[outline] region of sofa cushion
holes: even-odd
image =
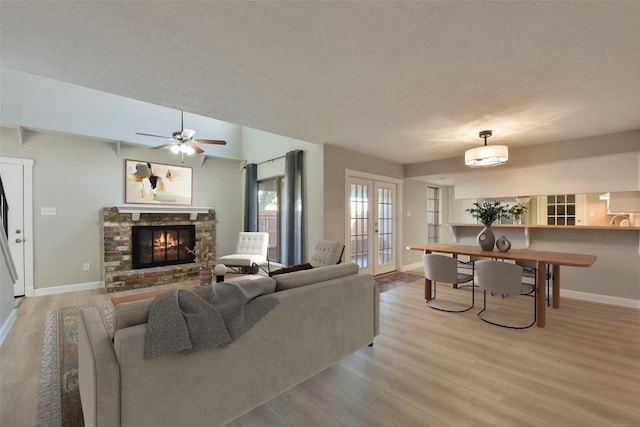
[[[299,271],[274,276],[276,284],[276,291],[280,291],[334,279],[358,273],[359,266],[353,262],[349,264],[343,264],[328,266],[314,268],[309,270]]]
[[[276,288],[276,284],[275,280],[269,277],[253,275],[246,278],[242,278],[230,280],[229,283],[233,283],[237,284],[241,286],[247,283],[255,283],[259,285],[263,290],[263,295],[273,293]]]

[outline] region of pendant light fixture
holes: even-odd
[[[497,145],[487,146],[487,138],[493,135],[491,130],[486,130],[479,133],[479,138],[484,138],[484,145],[476,148],[470,149],[465,152],[465,165],[472,167],[482,167],[495,166],[503,164],[508,160],[508,147],[505,145]]]

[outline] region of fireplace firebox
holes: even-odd
[[[168,225],[166,226],[132,226],[132,268],[137,269],[162,266],[191,263],[195,262],[195,255],[189,251],[195,247],[195,225]]]

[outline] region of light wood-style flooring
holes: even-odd
[[[482,303],[482,292],[476,291],[476,309],[460,314],[439,312],[426,307],[423,301],[422,279],[381,294],[381,332],[373,348],[366,347],[267,403],[232,422],[229,426],[460,426],[483,425],[518,426],[640,426],[640,310],[566,299],[562,299],[560,310],[548,310],[547,327],[516,331],[499,328],[480,321],[475,315]],[[0,426],[34,426],[45,311],[65,306],[96,303],[112,298],[96,290],[26,299],[18,310],[18,319],[0,350],[1,399]],[[491,297],[489,301],[508,313],[501,321],[525,322],[532,313],[532,299],[528,297]],[[448,285],[438,285],[438,300],[464,304],[470,300],[470,288],[452,290]]]

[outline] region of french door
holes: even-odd
[[[359,265],[362,272],[378,275],[396,270],[397,234],[397,183],[348,176],[346,190],[347,201],[346,206],[346,247],[347,259]]]

